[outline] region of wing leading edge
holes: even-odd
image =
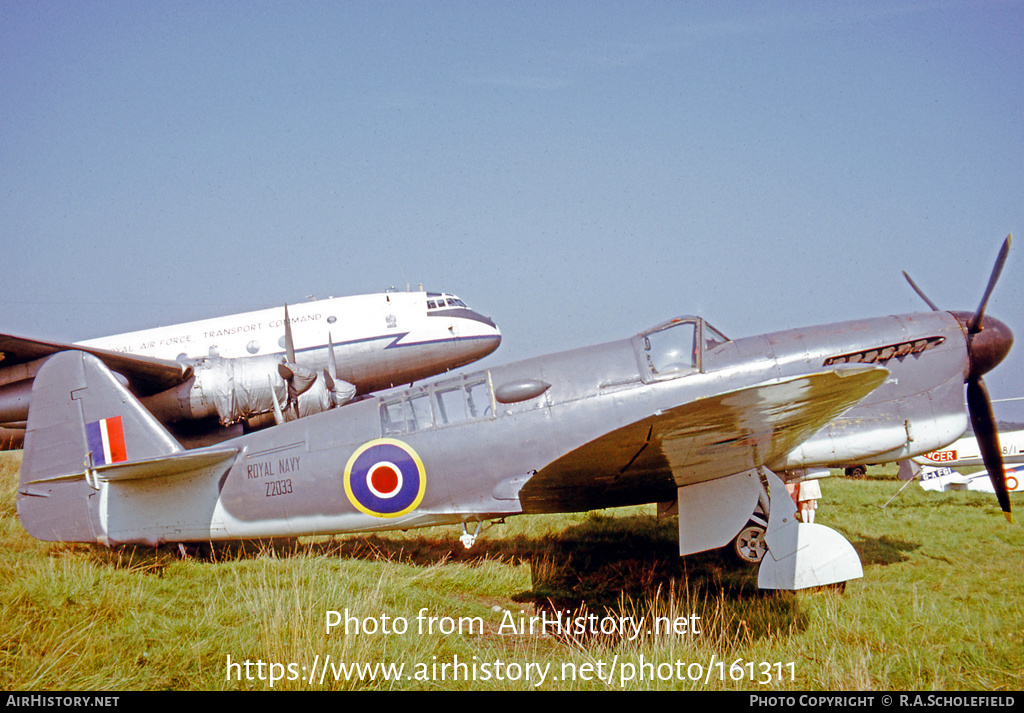
[[[728,476],[777,461],[883,383],[890,372],[881,366],[848,366],[772,381],[695,400],[655,414],[597,438],[563,456],[538,471],[519,492],[525,513],[588,509],[675,499],[677,488]]]

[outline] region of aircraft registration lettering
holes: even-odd
[[[926,454],[924,457],[928,460],[935,462],[949,462],[957,460],[957,450],[953,449],[954,450],[936,451]]]
[[[932,470],[923,470],[920,477],[922,481],[924,481],[954,475],[960,475],[952,467],[945,467]]]
[[[375,517],[392,518],[409,513],[419,505],[423,498],[426,486],[425,468],[418,454],[408,445],[395,439],[381,438],[365,443],[353,453],[346,466],[344,473],[344,487],[349,500],[359,511]]]
[[[283,479],[285,480],[271,481],[266,482],[266,497],[272,497],[280,495],[287,495],[293,492],[291,479]]]

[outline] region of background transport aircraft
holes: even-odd
[[[80,352],[59,352],[42,365],[34,385],[17,496],[19,520],[31,535],[42,540],[151,544],[387,530],[446,524],[469,525],[517,514],[577,511],[645,503],[676,504],[681,555],[727,546],[759,506],[767,516],[766,553],[759,564],[759,587],[797,589],[840,582],[864,575],[856,551],[840,533],[820,524],[799,522],[783,481],[804,478],[809,470],[847,462],[881,463],[910,458],[951,444],[967,430],[964,395],[1002,510],[1011,518],[1002,460],[983,375],[1002,361],[1014,341],[1008,326],[983,313],[1011,244],[1007,238],[976,312],[929,311],[790,330],[732,340],[698,317],[678,317],[626,339],[388,390],[356,403],[200,449],[185,451],[96,357]]]
[[[327,410],[363,394],[436,375],[480,359],[498,348],[502,335],[492,320],[472,310],[456,295],[418,291],[379,293],[326,299],[68,344],[0,335],[0,444],[8,448],[18,447],[23,439],[33,379],[47,357],[70,348],[91,353],[122,378],[133,394],[186,445],[193,446],[215,442],[280,421]]]

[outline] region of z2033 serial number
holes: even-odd
[[[291,494],[293,492],[291,479],[285,479],[283,480],[266,482],[266,497],[272,497]]]

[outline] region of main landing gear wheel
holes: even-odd
[[[845,468],[844,473],[848,476],[857,479],[862,479],[866,477],[866,466],[858,464]]]
[[[755,565],[760,563],[767,551],[767,546],[764,539],[765,531],[764,527],[755,523],[750,523],[743,528],[733,541],[733,552],[740,561],[748,564]]]

